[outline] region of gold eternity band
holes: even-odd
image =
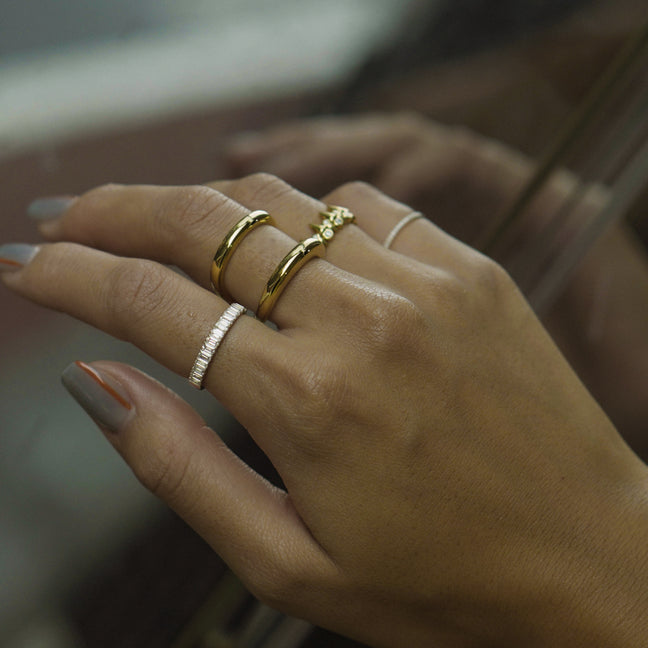
[[[256,210],[251,212],[236,223],[230,230],[224,238],[216,252],[211,267],[211,281],[213,289],[226,300],[232,302],[232,297],[224,287],[223,278],[225,269],[233,253],[240,244],[245,236],[261,224],[274,224],[272,218],[266,211],[260,210]]]
[[[275,306],[278,299],[288,283],[303,265],[312,258],[324,256],[325,247],[322,239],[318,235],[304,240],[294,247],[282,260],[272,274],[267,283],[258,305],[256,314],[258,319],[262,321],[267,320]]]

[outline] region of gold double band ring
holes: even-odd
[[[227,301],[232,301],[232,297],[224,286],[223,275],[229,261],[233,253],[240,244],[246,235],[259,226],[263,224],[268,224],[273,225],[274,223],[271,217],[266,211],[260,210],[256,210],[251,212],[236,223],[227,234],[221,243],[215,254],[211,267],[211,281],[213,289]]]

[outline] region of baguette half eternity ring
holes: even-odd
[[[188,378],[192,385],[199,389],[203,389],[203,380],[215,353],[222,342],[225,336],[237,319],[246,312],[246,308],[238,303],[232,303],[224,312],[218,320],[207,337],[206,337],[194,363]]]

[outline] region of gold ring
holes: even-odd
[[[258,226],[265,223],[273,225],[274,223],[271,217],[266,211],[260,210],[256,210],[251,212],[236,223],[230,230],[224,238],[216,252],[211,267],[211,278],[212,288],[227,301],[232,301],[232,298],[223,285],[223,273],[233,253],[240,244],[245,236]]]
[[[344,207],[329,205],[326,211],[320,212],[322,219],[322,223],[318,225],[311,224],[310,227],[315,231],[316,236],[320,237],[324,245],[327,245],[330,240],[334,237],[336,231],[345,225],[355,221],[355,216],[351,211]]]
[[[304,240],[294,247],[282,260],[272,274],[267,283],[257,308],[257,318],[261,321],[267,320],[277,301],[287,284],[297,272],[306,262],[315,257],[323,257],[325,250],[324,242],[318,235]]]

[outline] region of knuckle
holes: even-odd
[[[282,610],[286,612],[295,610],[303,600],[305,593],[310,591],[313,585],[309,567],[293,557],[287,556],[276,556],[267,561],[263,565],[259,565],[250,576],[246,584],[253,595],[263,603],[273,608]]]
[[[207,186],[198,185],[177,188],[174,194],[174,200],[168,201],[166,208],[158,212],[159,224],[159,230],[163,232],[169,232],[175,242],[178,234],[198,228],[213,217],[215,213],[223,207],[227,200],[225,196]]]
[[[127,260],[121,262],[112,269],[105,283],[105,295],[106,309],[109,316],[113,318],[118,327],[131,326],[143,319],[151,316],[168,298],[165,286],[167,277],[165,268],[154,262],[146,260]]]
[[[465,258],[460,276],[449,272],[438,276],[434,284],[430,284],[429,293],[433,302],[435,312],[446,322],[466,322],[477,321],[478,315],[486,307],[490,309],[502,309],[511,303],[511,297],[517,293],[517,288],[508,273],[496,262],[478,253],[474,253],[471,257]]]
[[[505,295],[510,293],[514,288],[514,283],[507,271],[498,263],[487,257],[480,255],[474,262],[471,271],[473,284],[479,291],[490,299],[499,301]]]
[[[470,314],[476,292],[470,281],[451,272],[437,271],[429,281],[427,286],[429,299],[437,322],[453,326],[458,322],[464,321]]]
[[[345,183],[338,187],[324,198],[324,202],[337,204],[337,203],[345,205],[350,204],[362,204],[362,202],[375,197],[377,195],[383,195],[380,191],[368,183],[363,181],[356,180]]]
[[[303,430],[324,430],[332,427],[333,422],[340,414],[345,396],[345,386],[348,382],[346,378],[346,370],[335,356],[320,357],[303,362],[292,370],[293,393],[297,407],[294,411],[298,414]]]
[[[258,172],[247,176],[240,181],[240,187],[246,198],[254,202],[258,201],[263,202],[271,203],[275,201],[279,201],[294,190],[291,186],[280,178],[272,174],[264,172]]]
[[[428,323],[426,316],[420,308],[410,300],[395,293],[383,292],[361,303],[356,314],[358,325],[364,339],[374,353],[393,355],[402,353],[404,349],[411,347],[416,339],[427,331]]]
[[[133,465],[133,471],[138,480],[151,492],[164,501],[170,503],[181,501],[187,479],[192,472],[190,468],[190,457],[180,451],[179,443],[173,439],[171,435],[167,435],[164,439],[153,448],[148,448],[141,461]]]
[[[275,394],[282,394],[277,400],[279,412],[275,412],[275,417],[282,429],[288,429],[298,431],[291,439],[291,445],[295,446],[305,461],[320,461],[322,457],[336,452],[336,445],[332,440],[337,434],[343,434],[344,422],[354,418],[354,408],[363,398],[357,393],[362,389],[357,380],[353,381],[353,367],[351,362],[334,353],[310,353],[306,351],[300,354],[300,360],[292,362],[275,375]]]
[[[239,183],[245,185],[251,189],[259,189],[277,183],[283,183],[282,180],[273,174],[266,172],[256,172],[246,176],[239,180]]]
[[[265,172],[256,172],[240,179],[233,181],[228,189],[228,194],[232,199],[245,205],[251,209],[256,205],[280,204],[288,197],[293,195],[296,190],[290,185],[275,175]]]

